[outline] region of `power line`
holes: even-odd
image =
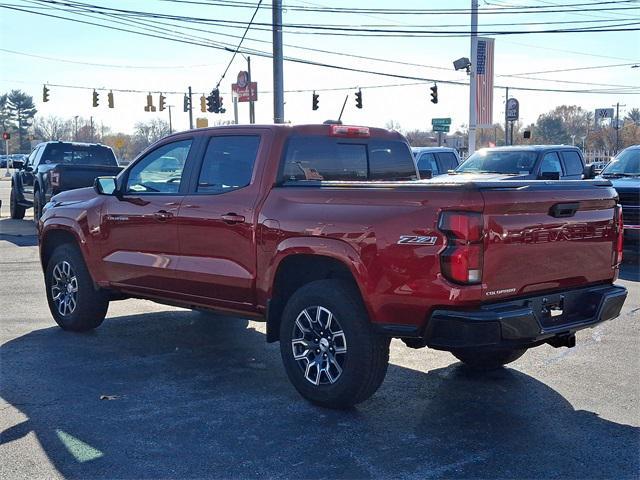
[[[246,28],[244,33],[235,51],[234,51],[229,63],[223,73],[221,77],[216,86],[216,90],[224,78],[237,54],[242,45],[243,42],[254,20],[262,2],[262,0],[259,1],[249,23]]]
[[[326,26],[318,24],[283,24],[283,28],[308,30],[317,35],[330,35],[343,36],[358,32],[361,36],[382,37],[421,37],[436,36],[449,37],[468,36],[470,32],[466,30],[454,31],[384,29],[364,28],[344,26]],[[246,22],[175,15],[112,8],[79,2],[62,2],[54,0],[37,0],[42,3],[69,6],[84,6],[93,12],[108,11],[157,19],[165,19],[213,24],[241,25],[246,26]],[[590,27],[561,28],[542,30],[524,30],[496,31],[486,30],[477,33],[485,35],[509,35],[547,33],[585,33],[619,31],[635,31],[640,29],[636,27],[632,28],[625,28],[640,24],[640,22],[625,22],[600,27],[588,28]],[[255,25],[271,28],[271,24],[256,22]],[[302,33],[296,30],[288,30],[288,33]],[[640,7],[621,7],[620,8],[637,9]]]
[[[396,74],[385,72],[347,67],[297,58],[285,57],[286,61],[315,66],[367,74],[407,80],[413,80],[431,83],[436,82],[444,84],[459,85],[469,85],[465,82]],[[54,18],[116,30],[159,39],[229,51],[233,51],[231,48],[218,46],[156,35],[103,24],[45,13],[33,11],[0,5],[1,7]],[[548,92],[569,93],[573,93],[634,94],[633,92],[620,92],[609,89],[601,90],[588,89],[582,90],[554,89],[544,88],[522,87],[510,86],[513,90]],[[254,50],[251,54],[268,58],[271,58],[271,53]],[[505,88],[498,85],[495,86],[498,88]]]
[[[562,73],[571,71],[575,71],[597,69],[609,68],[627,66],[632,66],[637,64],[637,62],[633,62],[631,63],[625,63],[617,64],[603,65],[584,67],[580,67],[559,69],[542,71],[532,72],[527,72],[511,74],[515,76],[539,74],[554,73]]]

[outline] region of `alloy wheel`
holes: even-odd
[[[297,317],[294,324],[291,344],[294,359],[298,364],[302,371],[306,380],[314,385],[333,384],[342,376],[347,350],[347,344],[345,335],[338,321],[331,311],[321,306],[306,307]]]
[[[68,261],[60,261],[54,267],[52,273],[52,277],[51,293],[53,301],[59,314],[63,316],[71,315],[75,310],[77,305],[78,281],[74,270]]]

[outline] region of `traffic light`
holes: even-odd
[[[531,137],[531,131],[529,130],[525,130],[523,133],[523,138],[526,139],[530,139]]]
[[[312,101],[312,110],[318,110],[319,106],[318,107],[319,99],[319,95],[315,93],[315,91],[313,92]]]
[[[99,94],[94,89],[93,91],[93,101],[92,103],[93,107],[98,107],[99,103]]]
[[[166,107],[166,97],[161,94],[159,96],[159,111],[164,111]]]
[[[2,136],[3,140],[8,141],[10,138],[10,133],[8,132],[3,132]]]
[[[207,111],[214,113],[220,113],[221,105],[221,99],[219,94],[219,90],[217,89],[212,90],[210,94],[206,99],[207,107]]]
[[[200,98],[201,107],[201,111],[204,113],[208,112],[207,111],[207,99],[203,94]]]
[[[430,86],[431,94],[431,102],[435,104],[439,103],[438,102],[438,91],[437,84],[434,84],[431,88]]]
[[[223,106],[223,96],[222,98],[220,95],[219,100],[218,112],[215,113],[222,113],[222,114],[226,113],[226,109]]]
[[[145,111],[148,112],[154,112],[156,111],[156,107],[153,104],[153,98],[151,94],[149,93],[147,96],[147,104],[144,108]]]
[[[114,98],[113,93],[111,90],[108,94],[108,107],[110,108],[114,108]]]
[[[43,97],[43,102],[48,102],[49,100],[49,90],[45,84],[43,87],[43,94],[42,99]]]
[[[360,89],[356,93],[355,95],[356,99],[356,106],[358,109],[362,109],[363,107],[362,97],[362,93]]]
[[[191,106],[191,104],[189,96],[185,94],[184,97],[184,105],[183,110],[184,112],[188,112],[190,110]]]

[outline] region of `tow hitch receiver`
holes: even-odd
[[[554,337],[548,340],[547,343],[555,348],[566,347],[571,348],[575,347],[576,343],[576,339],[575,334],[571,334],[567,335],[563,335]]]

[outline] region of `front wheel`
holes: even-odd
[[[10,215],[12,219],[23,219],[25,215],[25,207],[18,205],[17,194],[13,185],[10,192]]]
[[[42,196],[39,191],[36,191],[34,195],[33,210],[33,215],[34,221],[37,225],[42,215],[42,211],[44,203]]]
[[[522,349],[487,349],[461,350],[451,352],[456,358],[471,368],[479,370],[492,370],[497,369],[520,358],[528,350],[524,348]]]
[[[105,318],[109,303],[108,295],[104,292],[95,289],[94,285],[80,252],[75,245],[65,244],[55,249],[47,265],[45,273],[46,294],[50,310],[57,324],[65,330],[82,332],[93,329],[99,326]]]
[[[307,284],[294,293],[287,303],[281,319],[280,340],[281,354],[288,377],[300,394],[312,403],[329,408],[347,408],[366,400],[378,389],[385,377],[389,356],[389,339],[374,333],[358,291],[350,282],[339,280],[319,280]]]

